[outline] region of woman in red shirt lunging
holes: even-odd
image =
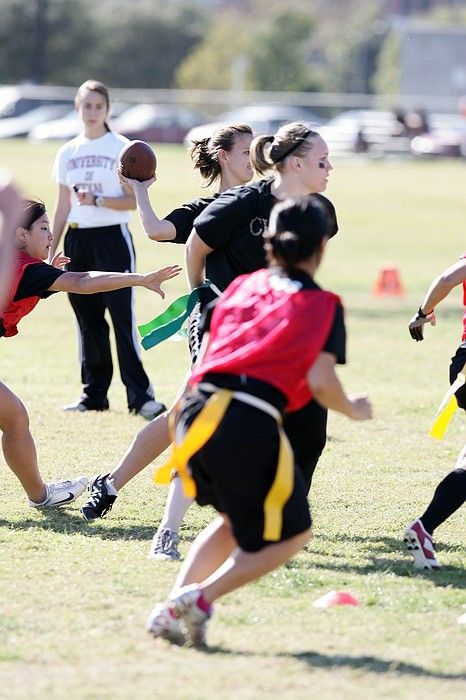
[[[78,294],[90,294],[137,286],[143,286],[164,296],[160,286],[162,282],[177,275],[181,269],[177,266],[169,266],[147,274],[110,272],[67,272],[61,269],[70,259],[60,254],[55,255],[51,265],[44,262],[48,257],[52,239],[48,218],[43,202],[23,199],[23,213],[21,225],[16,228],[15,241],[16,252],[9,290],[3,307],[0,311],[0,337],[11,337],[18,333],[17,326],[21,319],[33,310],[39,301],[55,292],[62,291]],[[5,460],[20,481],[29,498],[29,506],[34,507],[54,507],[66,504],[76,499],[86,489],[87,477],[80,477],[75,479],[45,484],[39,472],[35,444],[29,429],[29,419],[26,409],[18,397],[0,381],[0,429],[2,433],[2,444]]]

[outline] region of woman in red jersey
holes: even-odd
[[[162,282],[177,275],[181,269],[177,266],[169,266],[147,274],[108,272],[67,272],[61,269],[70,259],[57,253],[51,265],[44,262],[48,257],[52,239],[47,213],[42,202],[31,200],[23,200],[22,223],[16,230],[15,241],[16,253],[7,299],[0,314],[0,337],[10,337],[17,334],[19,321],[34,309],[39,301],[55,292],[62,291],[78,294],[89,294],[137,286],[143,286],[164,296],[160,286]],[[29,498],[29,506],[34,507],[55,507],[71,502],[82,493],[88,483],[85,477],[48,484],[44,483],[39,471],[35,444],[29,429],[28,414],[20,399],[0,381],[0,429],[2,433],[2,444],[5,460],[20,481]]]

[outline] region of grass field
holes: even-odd
[[[150,467],[123,490],[110,516],[94,525],[84,524],[76,507],[45,514],[30,510],[20,486],[3,462],[0,489],[0,698],[124,698],[229,699],[257,700],[279,696],[282,700],[388,698],[458,699],[466,697],[465,626],[457,623],[466,603],[465,509],[459,511],[437,531],[438,554],[445,568],[434,574],[414,573],[400,542],[405,525],[424,510],[438,481],[450,470],[465,439],[463,415],[456,415],[443,442],[434,442],[427,433],[436,408],[447,387],[449,359],[461,339],[461,290],[455,290],[439,309],[437,329],[427,329],[425,342],[416,344],[410,338],[406,327],[432,277],[464,252],[466,170],[463,162],[335,162],[328,193],[337,207],[341,233],[330,243],[319,281],[343,296],[347,312],[349,364],[339,371],[347,390],[367,390],[375,404],[375,421],[358,425],[332,414],[327,448],[317,469],[311,499],[314,521],[314,540],[289,565],[218,602],[206,653],[170,647],[144,633],[144,619],[155,601],[166,596],[178,565],[150,562],[146,557],[150,540],[160,518],[166,490],[152,486]],[[80,395],[74,321],[65,295],[54,295],[23,321],[20,336],[2,342],[2,379],[23,399],[29,410],[44,476],[50,479],[110,470],[144,422],[126,412],[123,388],[117,370],[110,393],[111,411],[100,415],[65,415],[59,407]],[[42,197],[52,209],[55,191],[50,175],[56,145],[35,145],[20,141],[0,141],[0,164],[10,166],[24,192]],[[159,147],[159,179],[151,194],[159,215],[200,192],[182,147]],[[166,343],[144,354],[145,365],[162,400],[170,402],[189,362],[185,343]],[[183,259],[180,247],[147,242],[135,217],[132,225],[140,271]],[[166,302],[144,290],[137,290],[138,321],[150,320],[186,288],[183,276],[168,284]],[[396,265],[406,291],[405,297],[376,298],[372,292],[380,267]],[[362,602],[358,608],[314,609],[311,602],[331,589],[349,589]],[[182,553],[213,513],[192,507],[183,525]]]

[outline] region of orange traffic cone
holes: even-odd
[[[399,272],[396,267],[390,266],[392,267],[384,267],[380,269],[374,288],[374,295],[379,297],[384,296],[404,296],[404,289],[401,282]]]

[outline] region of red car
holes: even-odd
[[[136,139],[151,142],[183,143],[184,137],[189,130],[205,121],[205,116],[191,109],[173,105],[145,104],[140,104],[128,109],[112,122],[112,129],[132,140]]]

